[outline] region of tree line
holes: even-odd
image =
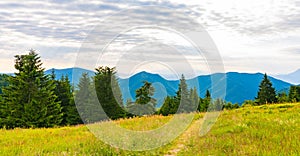
[[[290,86],[289,91],[283,91],[276,93],[276,91],[267,75],[268,74],[264,74],[263,80],[261,81],[257,95],[255,98],[255,100],[246,100],[243,105],[258,105],[269,104],[284,103],[288,103],[288,102],[292,103],[296,102],[300,102],[300,86],[293,86],[295,85]]]
[[[34,50],[30,50],[29,54],[15,56],[15,67],[17,71],[14,76],[0,75],[0,127],[11,128],[19,127],[24,128],[50,127],[81,124],[82,123],[92,123],[110,119],[115,119],[154,114],[168,115],[178,113],[188,113],[196,111],[201,112],[212,111],[226,109],[235,109],[241,107],[237,104],[233,104],[220,99],[212,99],[209,89],[203,98],[198,96],[197,87],[189,88],[183,74],[180,80],[175,96],[167,96],[164,100],[163,105],[158,109],[156,108],[157,102],[153,97],[155,89],[150,82],[144,81],[142,86],[136,90],[135,101],[129,98],[124,105],[121,91],[116,74],[116,68],[105,67],[101,66],[95,69],[95,75],[91,77],[86,73],[83,73],[77,86],[71,86],[68,76],[63,76],[57,80],[54,70],[50,75],[45,75],[41,59]],[[265,74],[258,91],[257,97],[252,101],[246,101],[245,104],[257,105],[269,103],[286,102],[300,102],[300,86],[291,86],[289,94],[283,93],[277,94],[266,74]]]
[[[69,81],[68,77],[63,77],[59,80],[55,80],[55,75],[45,75],[40,57],[32,50],[26,55],[15,55],[15,68],[17,71],[14,76],[1,75],[1,79],[7,83],[1,83],[0,110],[0,127],[11,128],[20,127],[25,128],[48,127],[52,127],[60,125],[72,125],[82,123],[74,103],[73,96],[73,89]]]
[[[172,97],[170,96],[166,97],[163,105],[160,109],[156,109],[156,105],[157,101],[153,97],[155,90],[150,82],[144,81],[142,86],[136,90],[135,101],[128,100],[126,104],[123,103],[122,94],[119,86],[115,68],[105,67],[97,67],[94,77],[90,77],[85,72],[80,79],[78,86],[71,86],[68,76],[63,76],[57,80],[54,70],[51,75],[46,75],[42,66],[42,62],[40,57],[33,49],[27,55],[15,55],[15,68],[17,71],[14,76],[0,75],[1,92],[0,101],[0,127],[11,128],[19,127],[24,128],[51,127],[86,123],[94,123],[102,120],[123,118],[137,116],[156,114],[168,115],[177,113],[187,113],[197,110],[202,112],[207,111],[208,107],[212,100],[209,91],[207,91],[205,99],[199,98],[196,88],[188,89],[184,76],[182,76],[176,96]],[[219,100],[218,104],[219,108],[223,103]]]

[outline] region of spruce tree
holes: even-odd
[[[206,91],[204,99],[200,99],[199,102],[198,110],[201,112],[205,112],[207,111],[209,106],[211,102],[211,95],[209,91],[210,90],[206,90]]]
[[[40,58],[34,50],[30,50],[29,54],[25,55],[19,55],[15,56],[15,68],[19,71],[13,76],[9,77],[8,82],[9,82],[9,86],[3,89],[3,97],[5,112],[6,117],[3,119],[4,125],[8,128],[21,127],[26,128],[33,127],[31,128],[40,127],[52,127],[60,124],[62,119],[62,115],[61,110],[60,103],[56,101],[56,96],[54,93],[55,85],[48,75],[44,75],[44,68],[42,68],[42,63]]]
[[[136,100],[134,104],[130,105],[127,106],[127,109],[131,114],[140,116],[144,115],[148,115],[153,114],[155,113],[156,99],[155,100],[152,96],[154,95],[154,88],[150,82],[144,81],[144,85],[140,87],[140,88],[136,90]]]
[[[95,87],[97,96],[100,103],[107,116],[111,119],[117,119],[119,118],[126,117],[126,111],[122,108],[124,108],[121,91],[118,82],[116,75],[116,69],[114,68],[106,67],[100,66],[102,67],[96,68],[95,83]]]
[[[289,90],[289,97],[288,95],[289,102],[299,102],[300,100],[300,86],[291,86]]]
[[[9,76],[5,74],[0,74],[0,96],[3,92],[2,93],[2,88],[3,88],[8,86],[8,78]]]
[[[289,97],[286,92],[280,92],[279,94],[278,92],[277,99],[279,103],[284,103],[289,102]]]
[[[92,123],[100,121],[102,118],[98,116],[100,116],[104,114],[100,114],[99,106],[97,106],[98,99],[97,98],[94,90],[92,90],[94,84],[90,77],[89,78],[88,73],[83,73],[79,81],[79,83],[76,91],[75,92],[75,100],[77,108],[81,118],[84,123]]]
[[[275,88],[273,87],[271,82],[268,78],[267,74],[265,74],[263,79],[259,86],[259,90],[257,94],[256,100],[257,100],[259,104],[265,104],[272,103],[276,103],[277,101]]]
[[[191,109],[191,102],[189,98],[189,93],[188,88],[184,75],[182,74],[179,85],[178,90],[176,93],[175,102],[178,106],[178,112],[180,113],[193,111]]]
[[[154,95],[154,88],[150,82],[144,81],[144,85],[140,88],[136,90],[136,102],[137,104],[141,104],[143,105],[147,104],[151,102],[154,106],[156,100],[151,97]]]
[[[2,99],[2,88],[7,87],[8,85],[8,78],[9,76],[4,74],[0,74],[0,128],[3,127],[3,121],[6,116],[6,108],[4,103]]]
[[[190,90],[190,98],[189,96],[190,101],[190,105],[189,110],[192,111],[196,111],[197,108],[199,103],[199,98],[198,94],[197,89],[196,87],[192,88]]]
[[[163,104],[158,113],[163,115],[166,116],[170,114],[175,114],[177,111],[178,107],[179,106],[175,104],[175,102],[174,97],[167,96],[165,99]]]
[[[62,76],[60,80],[55,80],[55,74],[53,69],[51,77],[55,84],[56,85],[55,90],[55,94],[57,97],[57,102],[60,102],[62,109],[62,113],[63,113],[61,125],[73,125],[82,123],[80,116],[78,113],[74,100],[73,94],[73,90],[69,80],[68,76]]]

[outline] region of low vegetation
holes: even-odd
[[[144,85],[136,91],[135,99],[127,99],[128,103],[123,104],[122,93],[116,75],[116,68],[102,67],[96,68],[95,76],[91,77],[83,73],[78,86],[71,86],[68,77],[62,77],[57,80],[53,71],[52,75],[45,75],[40,58],[32,49],[28,55],[16,55],[15,67],[18,71],[12,76],[0,75],[0,129],[0,155],[300,155],[300,130],[300,102],[300,86],[291,86],[289,93],[283,92],[277,94],[266,73],[261,83],[255,100],[247,100],[241,107],[237,104],[233,104],[220,99],[213,99],[208,89],[204,98],[200,98],[196,88],[191,88],[187,84],[183,74],[175,96],[167,96],[160,109],[156,109],[157,100],[153,98],[155,90],[150,82],[144,81]],[[175,126],[168,124],[168,133],[158,133],[151,131],[151,136],[156,142],[165,135],[176,137],[174,130],[185,130],[177,124],[186,123],[185,116],[194,116],[194,119],[186,130],[173,141],[156,149],[136,152],[110,146],[94,136],[88,128],[101,128],[101,135],[110,140],[112,139],[121,144],[131,142],[134,148],[145,147],[149,139],[143,136],[139,138],[136,134],[124,137],[116,127],[110,128],[112,122],[126,129],[137,131],[147,131],[153,130],[173,121]],[[204,122],[205,111],[215,112],[217,110],[224,110],[208,134],[199,137],[201,124],[205,125],[210,121]],[[141,143],[135,143],[138,137]],[[83,122],[89,126],[79,125]],[[177,117],[181,120],[170,120]],[[149,114],[156,114],[151,116],[144,116]],[[181,114],[173,116],[176,112]],[[108,117],[114,121],[108,121]],[[285,104],[274,104],[279,102]],[[100,109],[99,101],[102,107]],[[77,110],[81,110],[78,114]]]
[[[169,144],[154,150],[138,152],[122,150],[110,146],[97,139],[84,125],[56,128],[28,129],[0,130],[0,155],[300,155],[300,142],[299,138],[300,134],[300,103],[284,104],[254,106],[248,105],[241,108],[232,110],[224,110],[214,125],[209,133],[201,137],[199,135],[199,128],[203,120],[204,113],[197,113],[190,127],[180,136]],[[139,117],[128,119],[122,119],[111,121],[127,129],[137,130],[141,131],[155,129],[167,123],[173,116],[158,116]]]

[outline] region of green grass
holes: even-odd
[[[196,114],[195,119],[187,130],[181,135],[169,144],[153,150],[137,152],[118,149],[110,146],[104,143],[98,139],[83,125],[68,127],[45,129],[28,129],[0,130],[0,155],[300,155],[300,103],[296,104],[264,105],[263,106],[245,107],[235,110],[226,110],[222,112],[216,123],[208,134],[202,137],[198,135],[204,114]],[[124,128],[139,131],[152,130],[158,128],[167,123],[172,117],[153,116],[151,117],[146,117],[127,119],[122,119],[114,122]]]

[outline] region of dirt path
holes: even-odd
[[[186,145],[187,145],[189,141],[192,136],[198,135],[200,126],[202,122],[203,119],[202,118],[195,121],[193,121],[189,128],[175,141],[173,146],[168,152],[165,156],[176,156],[178,153],[179,152],[184,149]]]

